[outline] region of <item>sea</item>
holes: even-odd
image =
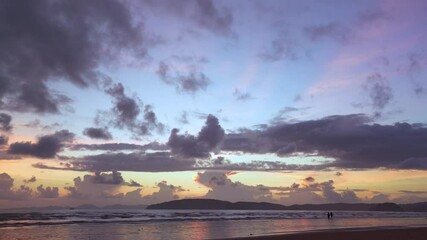
[[[413,227],[427,226],[427,212],[386,212],[334,211],[333,220],[327,219],[327,212],[323,211],[234,210],[150,210],[146,209],[134,210],[101,209],[87,210],[71,209],[67,210],[48,210],[29,212],[20,211],[0,210],[0,240],[70,240],[85,239],[98,240],[169,239],[217,239],[278,234],[298,232],[348,228],[380,228]]]

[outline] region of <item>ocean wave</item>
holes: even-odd
[[[257,210],[245,211],[241,210],[229,211],[213,210],[209,211],[205,210],[201,211],[191,210],[92,210],[84,211],[64,210],[60,211],[52,211],[21,213],[0,213],[0,227],[28,226],[39,225],[76,224],[89,223],[132,223],[145,222],[168,221],[204,221],[227,220],[252,220],[297,219],[322,219],[326,218],[326,212],[322,211],[263,211]],[[343,219],[356,218],[427,218],[427,212],[363,212],[341,211],[336,211],[334,214],[335,218]]]

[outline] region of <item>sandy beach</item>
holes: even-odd
[[[246,239],[251,240],[263,239],[276,240],[319,240],[342,239],[349,240],[372,239],[403,240],[401,239],[410,240],[422,240],[426,239],[427,233],[427,227],[420,227],[418,228],[405,228],[383,229],[372,228],[352,229],[348,229],[317,231],[313,231],[298,233],[292,233],[272,235],[254,236],[238,238],[229,238],[226,240],[242,240]]]

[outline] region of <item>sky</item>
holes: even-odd
[[[386,202],[409,203],[427,201],[427,115],[425,111],[427,100],[427,2],[414,0],[358,1],[324,0],[285,1],[155,0],[130,1],[110,0],[41,1],[3,0],[0,6],[0,208],[93,205],[102,206],[114,204],[143,205],[185,198],[208,198],[232,201],[264,201],[288,205],[299,203],[371,203]]]

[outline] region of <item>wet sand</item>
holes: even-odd
[[[336,239],[355,240],[368,239],[379,240],[383,239],[392,240],[425,240],[427,235],[427,227],[420,227],[418,228],[403,228],[383,229],[373,228],[351,229],[330,230],[320,231],[313,231],[298,233],[291,233],[274,235],[254,236],[238,238],[230,238],[226,240],[246,240],[244,239],[253,240],[263,239],[274,240],[327,240]]]

